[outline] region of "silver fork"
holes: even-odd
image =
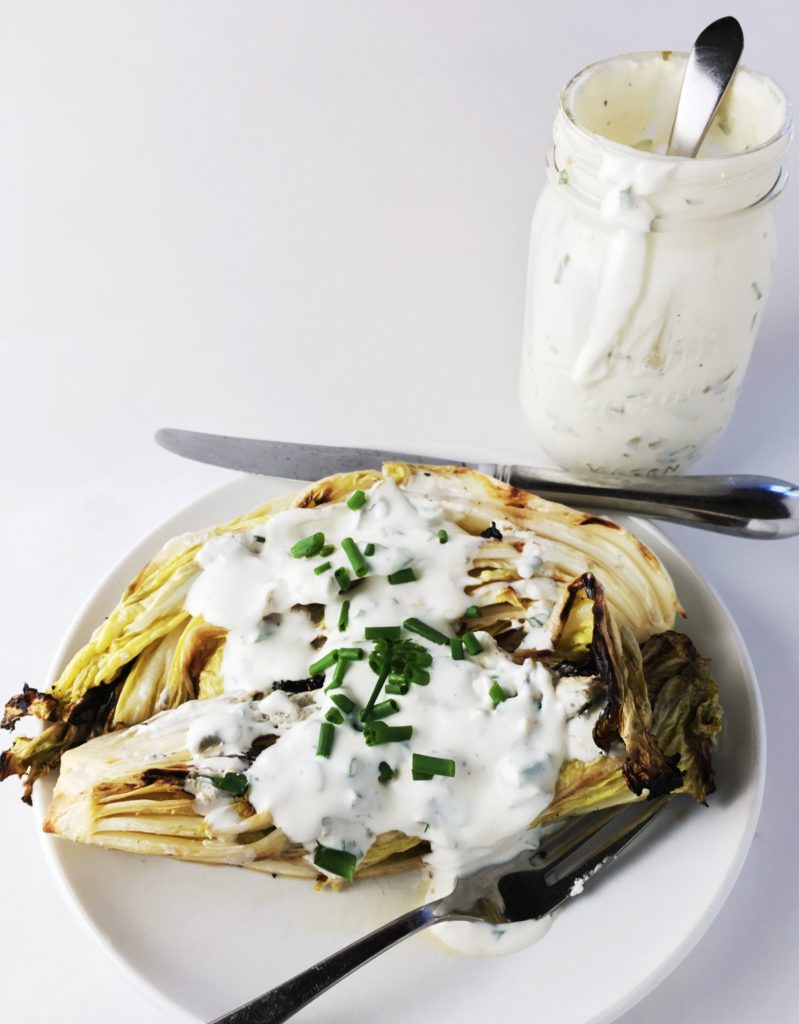
[[[584,883],[602,867],[612,861],[642,831],[669,800],[666,797],[578,817],[548,836],[536,851],[527,850],[507,862],[482,869],[457,881],[451,893],[406,913],[234,1011],[215,1019],[211,1024],[280,1024],[342,979],[406,937],[438,923],[460,921],[500,924],[543,918],[583,889]]]

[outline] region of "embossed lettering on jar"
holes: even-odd
[[[684,67],[685,55],[658,53],[620,57],[594,65],[577,75],[562,93],[547,164],[548,181],[538,203],[532,222],[525,331],[520,384],[524,414],[541,444],[559,465],[576,472],[678,473],[687,469],[721,435],[731,416],[761,320],[773,275],[775,252],[773,202],[785,183],[782,161],[790,138],[790,111],[785,95],[769,78],[741,67],[696,159],[664,156]]]

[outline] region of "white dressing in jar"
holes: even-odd
[[[684,69],[685,55],[654,53],[618,57],[589,67],[572,80],[562,94],[547,167],[549,180],[537,206],[532,223],[524,345],[520,384],[524,414],[541,444],[557,463],[573,472],[679,473],[701,456],[723,431],[732,412],[759,326],[774,271],[775,243],[772,204],[784,184],[782,161],[790,136],[789,106],[783,93],[769,78],[741,67],[696,159],[664,156]]]

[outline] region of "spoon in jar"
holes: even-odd
[[[734,17],[728,16],[715,21],[704,29],[696,40],[687,61],[670,138],[666,153],[670,155],[692,158],[696,156],[721,102],[730,84],[742,54],[744,43],[742,28]]]

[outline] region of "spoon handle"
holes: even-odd
[[[596,509],[642,515],[722,533],[757,539],[780,539],[799,535],[799,487],[784,480],[760,476],[727,475],[648,477],[603,475],[599,474],[583,479],[562,471],[535,469],[519,466],[480,466],[483,470],[515,486],[567,504],[583,502]]]
[[[700,33],[688,57],[670,140],[667,149],[668,155],[694,157],[698,151],[722,99],[731,81],[743,50],[744,41],[741,26],[734,17],[728,16],[715,21]]]
[[[433,916],[439,901],[434,901],[404,914],[316,964],[293,978],[229,1013],[215,1019],[211,1024],[281,1024],[328,989],[371,960],[403,939],[445,918]]]

